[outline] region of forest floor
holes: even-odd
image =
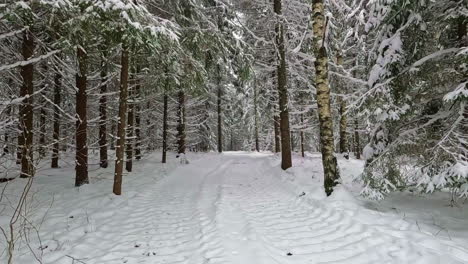
[[[294,167],[284,172],[279,167],[279,158],[271,154],[230,152],[222,154],[187,154],[190,164],[182,165],[171,154],[169,165],[159,163],[159,154],[153,154],[134,164],[135,170],[124,177],[123,196],[112,195],[112,167],[100,170],[94,164],[90,176],[91,184],[78,188],[73,187],[73,164],[64,164],[60,170],[40,169],[31,192],[35,198],[28,203],[27,217],[39,232],[31,230],[29,246],[23,243],[17,245],[16,264],[35,263],[31,250],[46,264],[159,263],[163,264],[182,263],[190,264],[215,263],[248,264],[365,263],[468,263],[468,207],[461,200],[456,207],[449,207],[449,194],[437,193],[429,196],[409,193],[397,193],[382,202],[370,202],[358,196],[360,187],[353,179],[362,170],[363,162],[358,160],[339,160],[343,183],[330,198],[325,197],[322,185],[322,170],[319,154],[308,154],[306,158],[294,156]],[[8,184],[2,204],[13,203],[24,185],[25,179],[17,179],[8,183],[0,183],[0,188]],[[4,226],[8,218],[8,208],[0,215],[0,225]],[[0,263],[4,263],[5,252],[0,250]],[[0,248],[6,248],[1,238]]]

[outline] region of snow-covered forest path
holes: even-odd
[[[63,176],[65,171],[43,170],[37,179],[36,192],[42,209],[35,211],[37,225],[40,229],[41,245],[32,245],[45,264],[85,263],[90,264],[117,263],[186,264],[220,263],[233,264],[381,263],[468,263],[468,253],[461,242],[444,237],[442,231],[432,233],[426,226],[417,227],[405,220],[363,207],[346,195],[346,191],[338,188],[334,197],[324,198],[322,184],[313,182],[322,178],[321,167],[309,162],[321,159],[314,156],[304,159],[297,157],[296,166],[284,173],[277,165],[278,158],[270,154],[246,153],[234,153],[193,155],[188,165],[177,164],[174,158],[171,163],[163,166],[159,161],[159,156],[152,155],[140,163],[137,170],[124,177],[124,195],[116,196],[110,193],[111,173],[97,170],[92,183],[77,189],[68,184],[70,189],[63,188],[70,179]],[[26,245],[21,245],[25,254],[19,255],[16,263],[35,263]],[[359,161],[350,160],[347,169],[352,170]],[[299,183],[298,175],[305,176],[304,184]],[[21,180],[13,182],[20,188]],[[43,212],[45,221],[40,222]],[[50,196],[54,202],[50,205]]]
[[[414,233],[407,237],[397,230],[391,230],[358,222],[345,211],[327,207],[326,201],[311,201],[295,193],[273,171],[266,156],[231,153],[202,159],[178,168],[158,183],[146,186],[147,190],[141,190],[141,195],[135,196],[128,210],[120,213],[128,216],[125,222],[118,223],[122,229],[120,240],[122,245],[142,237],[135,245],[147,259],[139,257],[133,263],[225,263],[242,264],[311,263],[464,263],[461,259],[454,258],[453,247],[441,252],[437,240],[425,234]],[[110,249],[106,256],[115,256]],[[115,226],[108,226],[109,230],[115,230]]]

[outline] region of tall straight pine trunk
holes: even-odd
[[[260,151],[259,142],[259,136],[258,117],[258,97],[257,93],[256,80],[254,80],[254,88],[253,86],[254,94],[254,120],[255,132],[254,130],[255,136],[255,149],[258,153]]]
[[[277,113],[277,107],[275,103],[274,102],[273,111],[274,134],[274,141],[275,153],[279,153],[281,151],[280,132],[280,127],[279,122],[280,124],[280,118],[278,114]]]
[[[100,94],[99,103],[99,142],[100,164],[100,168],[108,168],[108,160],[107,137],[107,95],[106,97],[107,89],[107,77],[108,73],[107,68],[106,58],[103,58],[101,62],[101,74],[100,72],[101,78]],[[103,51],[103,56],[106,57],[107,53]]]
[[[54,77],[54,97],[53,101],[54,103],[53,126],[53,140],[52,153],[51,168],[57,168],[59,167],[58,163],[59,159],[60,143],[60,116],[61,94],[61,79],[62,77],[56,68],[57,72]]]
[[[340,106],[339,110],[340,116],[340,120],[339,133],[340,139],[339,143],[340,149],[340,153],[344,154],[345,158],[349,160],[349,150],[348,143],[347,124],[346,107],[346,102],[344,98],[340,98],[339,102]],[[343,57],[340,53],[336,58],[337,62],[338,67],[339,66],[343,65]],[[340,87],[340,91],[341,89],[343,94],[346,92],[344,88],[345,87]]]
[[[47,86],[47,74],[48,66],[44,64],[43,69],[45,76],[43,80],[43,84],[41,86],[41,90],[42,90],[39,95],[40,106],[39,125],[39,156],[42,160],[46,155],[46,137],[47,133],[46,126],[47,117],[46,106],[46,102],[44,98],[46,96],[45,91],[45,90]]]
[[[134,104],[135,118],[135,159],[137,160],[141,160],[142,156],[141,151],[141,144],[142,140],[141,133],[141,106],[140,108],[141,100],[141,84],[137,76],[137,82],[135,88],[135,100]],[[137,75],[140,73],[140,69],[138,65],[137,66]]]
[[[125,144],[125,134],[126,124],[127,104],[128,82],[129,57],[127,47],[123,47],[121,58],[120,90],[119,99],[119,112],[117,130],[116,160],[115,164],[115,168],[113,189],[113,193],[117,195],[121,195],[122,189],[122,179],[124,158]]]
[[[330,89],[328,79],[328,55],[324,44],[325,38],[326,23],[324,13],[325,13],[323,0],[313,0],[312,4],[313,20],[313,31],[314,35],[313,44],[314,52],[316,60],[315,63],[315,81],[317,101],[319,117],[321,149],[324,172],[324,185],[326,194],[330,196],[339,178],[339,174],[336,157],[334,155],[333,119],[332,121],[330,102]]]
[[[354,123],[354,145],[355,157],[358,159],[362,158],[361,157],[360,138],[359,133],[359,123],[357,118],[355,118]]]
[[[339,132],[340,138],[340,153],[344,154],[345,158],[349,159],[348,139],[347,128],[346,104],[346,101],[342,100],[340,100],[340,128]]]
[[[301,113],[301,125],[302,127],[300,133],[300,137],[301,153],[302,157],[305,157],[305,153],[304,144],[305,144],[304,139],[304,133],[303,129],[304,123],[304,115],[305,114]]]
[[[126,134],[127,132],[126,143],[126,171],[131,172],[133,167],[133,150],[134,116],[134,87],[132,87],[128,89],[128,95],[129,99],[127,103],[128,107],[127,123],[127,127]],[[132,77],[131,86],[133,86],[136,82],[135,83],[136,78],[136,74],[134,73]]]
[[[289,124],[288,96],[287,85],[287,79],[286,56],[285,54],[286,50],[284,35],[284,28],[282,20],[282,0],[274,0],[274,12],[276,13],[278,21],[275,28],[276,36],[276,44],[278,51],[278,62],[277,69],[278,85],[280,120],[281,150],[282,161],[281,163],[281,167],[284,171],[292,166],[291,147],[291,140]]]
[[[162,163],[166,163],[167,155],[167,145],[168,125],[168,96],[166,91],[165,89],[163,100],[163,132],[162,137],[163,135],[162,146]]]
[[[87,66],[88,60],[86,51],[81,47],[77,47],[78,71],[76,75],[76,84],[77,88],[76,97],[76,159],[75,173],[76,171],[75,186],[79,186],[89,183],[88,176],[88,158],[87,135]]]
[[[21,67],[21,75],[23,82],[20,92],[20,96],[23,100],[20,106],[19,113],[19,123],[21,134],[18,139],[20,151],[21,169],[20,177],[25,178],[34,176],[33,153],[33,100],[32,96],[34,91],[33,84],[33,80],[34,68],[32,62],[26,65]],[[29,30],[26,30],[23,36],[22,51],[23,59],[26,60],[31,59],[33,55],[35,46],[34,38],[32,34]]]
[[[217,69],[218,80],[217,83],[218,88],[217,91],[217,111],[218,117],[217,115],[218,123],[218,128],[217,126],[218,132],[218,152],[221,153],[223,152],[223,144],[222,125],[222,89],[221,82],[220,67],[218,64]]]
[[[185,123],[185,94],[181,89],[178,94],[178,104],[177,115],[178,119],[177,130],[178,154],[185,154],[186,148],[186,144]]]

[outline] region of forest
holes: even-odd
[[[468,263],[468,106],[468,1],[462,0],[26,0],[0,0],[0,263],[100,264],[105,263],[236,263],[240,264],[345,263]]]

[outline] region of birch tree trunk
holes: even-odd
[[[284,171],[292,166],[291,147],[291,140],[289,124],[288,96],[287,87],[287,75],[286,60],[285,49],[286,51],[284,36],[284,28],[282,20],[282,0],[274,0],[274,10],[279,20],[276,25],[275,31],[276,33],[276,44],[278,51],[278,64],[277,68],[278,86],[280,118],[281,149],[282,158],[281,167]]]
[[[127,48],[123,47],[121,58],[120,90],[119,99],[119,112],[118,121],[117,136],[116,157],[114,179],[113,189],[113,193],[117,195],[121,195],[122,185],[122,180],[124,157],[126,120],[127,106],[128,80],[129,57]]]
[[[323,0],[312,0],[313,24],[313,32],[314,36],[313,47],[316,60],[315,63],[315,79],[316,93],[319,117],[320,129],[320,135],[322,158],[324,173],[324,183],[325,191],[328,196],[333,192],[333,187],[336,185],[339,178],[339,174],[336,157],[334,155],[333,121],[331,116],[330,97],[330,90],[328,78],[328,55],[324,44],[325,38],[326,23],[324,13],[325,13]]]

